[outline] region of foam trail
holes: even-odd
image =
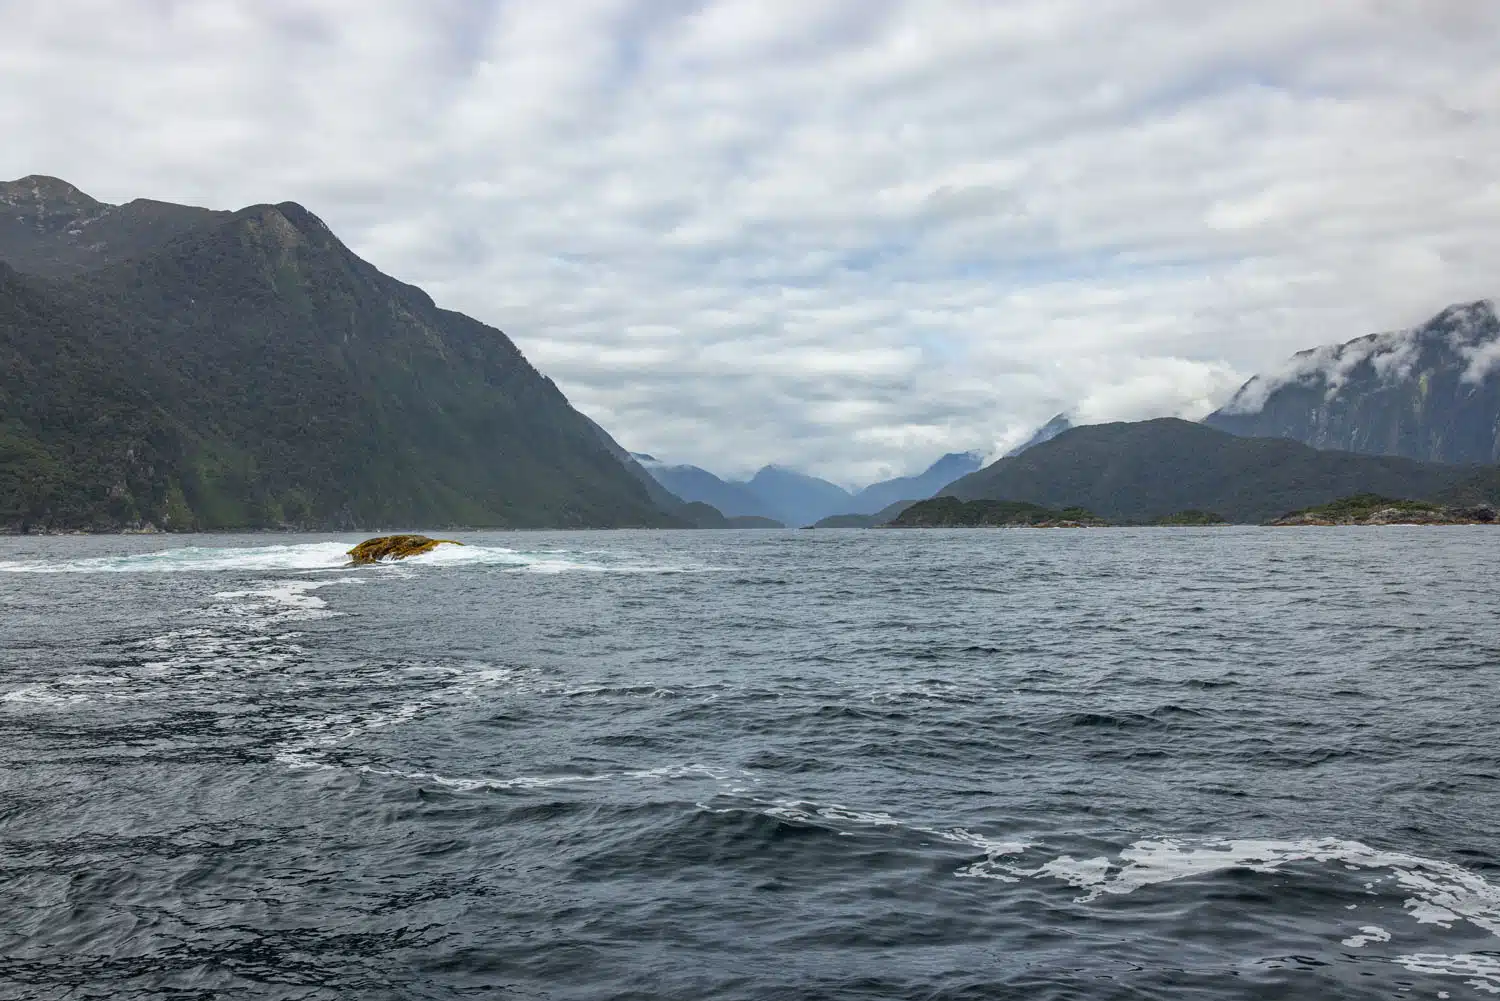
[[[692,763],[644,769],[635,769],[587,774],[524,775],[507,778],[476,777],[472,778],[453,777],[430,772],[414,772],[363,766],[360,771],[387,777],[432,783],[465,792],[547,788],[569,785],[617,781],[728,780],[730,772]]]
[[[62,560],[37,559],[0,561],[0,572],[53,574],[210,572],[217,571],[254,571],[335,569],[348,564],[347,551],[351,545],[338,542],[274,545],[248,547],[210,547],[192,546],[141,553]]]
[[[191,546],[141,553],[62,560],[52,559],[0,560],[0,573],[64,574],[304,571],[329,571],[349,568],[348,551],[357,541],[238,547],[211,547]],[[609,554],[609,559],[584,559],[582,554],[559,551],[522,552],[507,547],[479,545],[441,546],[429,553],[386,565],[397,568],[491,567],[537,573],[589,572],[598,573],[656,573],[691,572],[708,568],[635,562],[631,554]]]

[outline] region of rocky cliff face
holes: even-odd
[[[1224,408],[1206,418],[1204,424],[1242,436],[1288,438],[1319,448],[1454,463],[1494,463],[1500,460],[1500,323],[1492,300],[1451,306],[1417,328],[1372,335],[1299,353],[1278,371],[1253,377]]]

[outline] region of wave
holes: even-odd
[[[693,763],[648,768],[616,770],[593,773],[569,773],[526,775],[507,777],[455,777],[432,772],[410,771],[363,766],[360,772],[411,781],[425,782],[464,792],[541,789],[562,786],[606,782],[662,782],[678,780],[704,780],[723,782],[737,777],[746,778],[745,773]]]
[[[981,878],[1009,884],[1047,880],[1086,891],[1074,903],[1090,904],[1108,895],[1128,895],[1157,884],[1196,880],[1235,870],[1282,874],[1293,864],[1322,864],[1358,883],[1363,893],[1400,900],[1400,913],[1416,924],[1451,930],[1466,925],[1500,939],[1500,886],[1460,864],[1409,853],[1375,848],[1358,841],[1330,837],[1297,839],[1194,839],[1167,837],[1135,841],[1113,856],[1075,858],[1066,854],[1050,856],[1033,843],[988,837],[963,828],[946,828],[910,823],[882,811],[789,800],[749,800],[729,807],[699,803],[698,808],[714,814],[754,813],[785,822],[822,827],[844,835],[859,829],[891,829],[932,836],[984,856],[954,870],[955,877]],[[1500,955],[1492,953],[1393,953],[1383,957],[1414,972],[1465,977],[1467,986],[1500,995]],[[1368,923],[1332,934],[1346,949],[1388,946],[1398,935],[1386,926]]]
[[[349,541],[234,547],[187,546],[149,552],[69,559],[28,559],[0,560],[0,573],[64,574],[305,571],[329,571],[349,569],[348,551],[358,540]],[[692,572],[711,568],[633,562],[629,554],[553,550],[521,551],[496,545],[439,546],[435,551],[383,566],[408,569],[442,567],[491,567],[536,573],[590,572],[601,573],[671,573]]]

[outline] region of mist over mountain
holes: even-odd
[[[116,212],[56,179],[30,177],[1,187],[0,227],[10,259],[0,269],[0,526],[13,531],[74,528],[115,529],[145,524],[174,529],[420,526],[572,527],[679,524],[617,456],[618,447],[531,366],[503,333],[461,314],[438,308],[425,293],[379,272],[347,249],[317,217],[295,203],[254,206],[232,213],[133,202]]]
[[[1035,446],[1051,440],[1061,433],[1070,429],[1075,426],[1067,413],[1059,413],[1038,429],[1026,440],[1010,449],[1006,454],[1007,457],[1018,455]]]
[[[1457,463],[1500,461],[1500,324],[1493,301],[1482,300],[1448,307],[1424,324],[1410,329],[1370,335],[1347,342],[1300,352],[1278,370],[1251,378],[1223,408],[1204,419],[1207,425],[1242,436],[1288,438],[1319,448]]]
[[[1021,501],[1056,509],[1082,507],[1110,521],[1148,523],[1185,510],[1212,512],[1232,521],[1259,523],[1292,511],[1357,494],[1427,500],[1460,498],[1466,503],[1494,499],[1494,469],[1316,449],[1294,441],[1272,438],[1246,438],[1173,417],[1140,422],[1093,425],[1071,429],[1016,456],[1004,458],[954,483],[942,493],[964,500]]]

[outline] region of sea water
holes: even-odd
[[[0,539],[0,998],[1484,998],[1500,990],[1500,537],[1489,527],[1372,529],[1240,529],[483,533],[402,564],[346,569],[343,553],[359,535]]]

